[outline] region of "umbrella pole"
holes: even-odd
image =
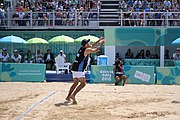
[[[35,62],[36,64],[36,60],[37,58],[36,59],[37,55],[37,43],[36,46],[36,51]]]

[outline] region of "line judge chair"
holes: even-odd
[[[63,70],[61,71],[66,70],[67,70],[67,71],[69,75],[69,65],[70,67],[71,63],[66,63],[64,62],[64,58],[61,58],[57,56],[55,59],[56,73],[59,74],[59,70]]]

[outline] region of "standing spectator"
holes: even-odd
[[[10,58],[9,54],[7,53],[7,49],[5,48],[4,47],[2,53],[0,53],[0,61],[3,62],[9,62],[9,58]]]
[[[133,53],[130,48],[129,48],[125,54],[125,58],[128,59],[133,58]]]
[[[4,23],[3,19],[5,18],[5,11],[3,7],[3,3],[1,3],[0,6],[0,25],[3,25]]]
[[[18,50],[14,50],[14,54],[11,55],[11,61],[15,63],[20,63],[21,61],[21,55],[18,54]]]
[[[48,69],[52,70],[52,68],[54,64],[54,56],[51,52],[49,48],[47,51],[47,53],[45,53],[44,58],[44,62],[46,65],[46,69]],[[49,65],[51,66],[48,66]]]

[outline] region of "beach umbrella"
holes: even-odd
[[[172,44],[180,44],[180,38],[178,38],[171,43]]]
[[[37,44],[48,44],[48,43],[45,39],[39,38],[32,38],[28,40],[27,39],[27,44],[35,44],[36,46],[36,57],[37,55]]]
[[[0,39],[0,43],[27,43],[25,40],[19,37],[11,35],[12,36],[7,36]]]
[[[11,54],[13,50],[13,44],[18,44],[19,42],[19,44],[23,43],[27,43],[24,39],[20,38],[21,37],[10,35],[12,36],[7,36],[0,39],[0,43],[7,43],[11,44]]]
[[[28,40],[27,43],[28,44],[47,44],[49,43],[45,40],[41,38],[32,38]]]
[[[62,35],[60,36],[58,36],[54,37],[47,42],[51,43],[67,43],[74,42],[74,39],[68,36]]]
[[[95,41],[99,40],[99,38],[95,36],[89,35],[85,35],[87,36],[82,36],[76,39],[75,38],[75,42],[80,42],[84,39],[90,39],[90,42],[97,42]]]

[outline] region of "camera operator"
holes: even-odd
[[[116,80],[115,85],[119,85],[119,84],[123,78],[123,87],[125,85],[127,77],[124,75],[124,71],[123,62],[121,60],[117,59],[116,58],[114,65],[114,75],[116,76],[114,76]]]

